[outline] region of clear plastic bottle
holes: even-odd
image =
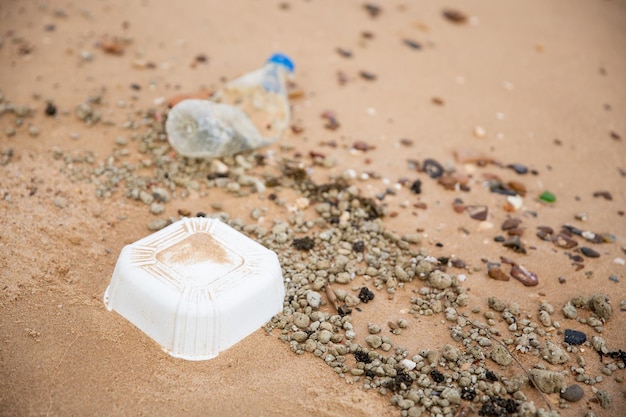
[[[263,67],[229,82],[209,100],[184,100],[175,105],[170,111],[166,122],[166,130],[169,142],[178,153],[187,157],[208,158],[230,155],[268,145],[276,141],[290,124],[290,110],[286,86],[288,74],[293,72],[294,64],[288,56],[281,54],[273,54]]]

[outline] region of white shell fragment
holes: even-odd
[[[169,355],[189,360],[203,360],[212,358],[259,328],[283,309],[284,289],[281,269],[276,254],[216,219],[206,218],[186,218],[123,248],[119,257],[110,284],[105,293],[104,300],[106,307],[119,313],[157,342]]]

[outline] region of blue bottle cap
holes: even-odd
[[[294,70],[295,66],[291,58],[284,54],[279,53],[275,53],[266,61],[269,62],[281,65],[288,69],[291,72],[295,71]]]

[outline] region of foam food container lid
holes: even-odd
[[[189,360],[203,360],[212,358],[258,329],[283,309],[284,287],[280,265],[276,254],[217,219],[205,218],[185,218],[159,231],[123,248],[104,296],[107,309],[116,311],[161,345],[164,350],[173,356]]]

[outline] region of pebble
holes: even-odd
[[[383,342],[381,336],[375,335],[368,335],[365,340],[367,344],[371,347],[375,349],[380,348]]]
[[[453,284],[453,277],[450,275],[443,272],[439,270],[435,270],[430,274],[428,279],[429,285],[434,288],[441,289],[445,289],[451,287]]]
[[[496,343],[493,348],[490,354],[490,358],[500,366],[509,366],[512,362],[512,357],[508,350],[505,347],[498,343]]]
[[[612,398],[608,391],[604,390],[596,390],[594,387],[595,396],[598,402],[602,408],[607,409],[611,407],[612,403]]]
[[[529,271],[525,267],[516,264],[512,266],[510,274],[516,279],[526,286],[534,286],[538,285],[538,280],[537,275]]]
[[[575,330],[571,329],[566,329],[564,333],[564,342],[570,345],[580,345],[585,342],[587,338],[586,334],[580,331]]]
[[[567,401],[572,402],[576,402],[583,398],[584,392],[580,385],[576,384],[571,384],[573,385],[568,386],[565,390],[561,392],[560,396]]]
[[[150,206],[150,211],[152,214],[157,215],[162,213],[165,211],[165,207],[163,204],[157,203],[152,203]]]
[[[584,246],[580,248],[581,253],[587,257],[592,258],[596,258],[600,257],[600,253],[588,247],[584,247]]]
[[[548,394],[555,393],[559,393],[565,386],[565,380],[563,375],[558,372],[541,369],[533,368],[529,372],[538,388],[541,391]]]
[[[593,313],[597,315],[600,319],[610,319],[612,312],[612,308],[610,304],[608,296],[601,294],[597,294],[592,296],[588,303],[589,307]]]
[[[571,302],[567,302],[564,306],[562,310],[563,313],[566,318],[571,319],[576,319],[578,316],[578,312],[576,308]]]
[[[552,342],[548,340],[545,345],[542,353],[545,360],[551,364],[556,365],[565,363],[569,361],[569,357],[567,353],[560,347]]]
[[[315,309],[316,309],[320,306],[322,298],[321,294],[315,291],[308,291],[306,295],[306,298],[308,305]]]
[[[310,320],[309,316],[303,313],[297,312],[293,314],[293,322],[297,327],[302,329],[307,328],[310,324]]]
[[[148,222],[147,226],[149,230],[154,231],[160,230],[170,224],[169,220],[165,219],[153,219]]]

